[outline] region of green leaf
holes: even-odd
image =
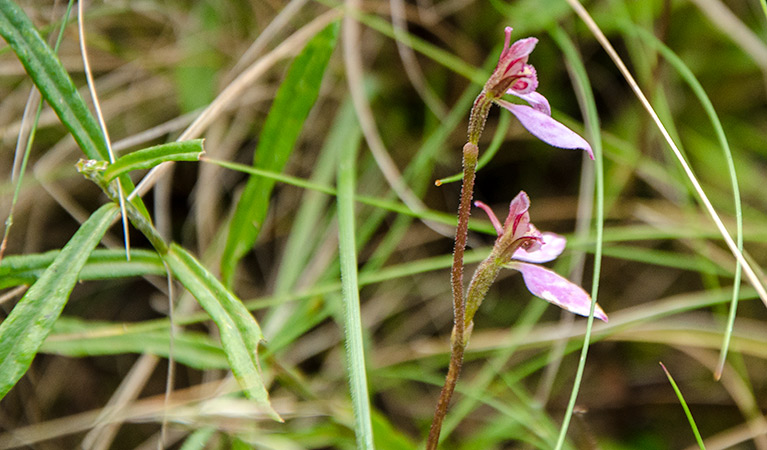
[[[232,293],[188,252],[176,244],[172,244],[164,258],[172,273],[197,300],[218,326],[222,344],[234,376],[247,396],[263,405],[275,420],[283,421],[269,404],[268,393],[261,377],[257,356],[259,343],[263,338],[259,325],[251,314],[238,298]]]
[[[102,174],[105,182],[109,182],[119,176],[134,170],[150,169],[164,162],[171,161],[198,161],[204,152],[203,147],[203,139],[197,139],[193,140],[168,143],[155,146],[129,153],[121,157],[107,167]]]
[[[130,353],[150,354],[169,358],[171,334],[167,327],[159,330],[145,330],[121,327],[117,323],[85,321],[69,317],[61,317],[54,325],[52,334],[48,337],[40,348],[40,352],[76,357]],[[173,334],[173,359],[187,366],[202,370],[217,369],[227,369],[229,366],[224,351],[205,334],[184,331]]]
[[[26,293],[0,327],[0,400],[8,392],[25,373],[66,303],[87,259],[117,215],[118,211],[117,205],[111,203],[101,207],[83,224],[37,281]]]
[[[131,249],[131,260],[127,262],[124,250],[95,249],[91,254],[79,274],[79,281],[103,279],[114,279],[150,275],[165,276],[166,272],[161,259],[154,250]],[[34,283],[53,262],[60,252],[56,250],[40,254],[5,256],[0,263],[0,289]]]
[[[363,330],[361,316],[355,231],[355,202],[354,195],[356,188],[356,142],[351,141],[344,148],[340,157],[337,179],[338,183],[337,208],[339,248],[344,316],[345,346],[347,358],[346,363],[355,420],[355,432],[358,449],[374,449],[370,402],[367,383]]]
[[[44,97],[70,132],[88,158],[98,160],[109,160],[102,132],[70,78],[57,57],[39,34],[33,24],[21,8],[10,0],[0,0],[0,33],[14,51],[27,72]]]
[[[28,17],[20,7],[10,0],[0,0],[0,34],[13,50],[36,86],[88,158],[94,160],[110,160],[103,134],[98,124],[57,56],[42,38]],[[150,216],[142,200],[138,197],[131,200],[146,218]],[[129,178],[121,177],[122,188],[127,192],[131,192],[135,186]]]
[[[339,25],[335,22],[316,35],[292,63],[285,78],[278,91],[260,135],[254,158],[254,167],[281,173],[290,156],[308,115],[317,98],[325,70],[336,43]],[[230,286],[237,262],[251,249],[257,238],[267,214],[271,194],[275,181],[261,177],[250,177],[234,212],[221,262],[221,272],[225,283]]]

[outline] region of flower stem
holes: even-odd
[[[475,142],[469,142],[463,148],[463,182],[459,207],[451,276],[454,316],[454,323],[451,339],[451,357],[445,383],[441,391],[428,437],[426,449],[431,450],[437,449],[441,428],[461,370],[465,346],[464,340],[465,328],[465,302],[463,288],[463,261],[468,231],[468,227],[478,154],[478,147]],[[478,134],[472,137],[470,128],[470,140],[478,140]]]

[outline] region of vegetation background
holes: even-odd
[[[194,254],[242,299],[258,320],[266,340],[260,348],[260,366],[273,406],[286,422],[273,421],[263,405],[238,395],[216,327],[180,285],[169,291],[163,268],[144,235],[131,230],[132,262],[121,262],[122,228],[116,223],[101,241],[106,250],[90,262],[26,374],[0,402],[0,447],[75,448],[192,448],[346,449],[357,445],[348,373],[364,367],[344,355],[350,296],[342,294],[338,242],[356,247],[372,434],[379,450],[422,447],[445,371],[452,318],[449,271],[458,183],[433,183],[458,172],[470,105],[498,59],[505,26],[514,26],[513,39],[534,36],[541,40],[530,58],[556,118],[587,137],[598,153],[594,164],[578,151],[554,149],[536,140],[505,112],[491,111],[480,153],[498,151],[478,173],[475,196],[501,213],[520,189],[531,195],[531,218],[539,228],[568,235],[568,250],[552,267],[591,290],[600,208],[604,213],[598,301],[611,318],[609,324],[596,324],[565,447],[616,449],[696,448],[696,439],[679,400],[658,362],[663,362],[676,380],[708,448],[767,449],[767,311],[750,285],[738,290],[737,320],[728,326],[736,263],[654,124],[591,31],[565,0],[403,0],[347,2],[297,0],[203,1],[111,1],[86,4],[84,22],[89,60],[109,134],[118,155],[174,140],[245,71],[254,74],[214,115],[197,137],[205,138],[206,161],[177,163],[144,199],[161,234]],[[728,141],[742,201],[744,247],[757,274],[767,260],[767,196],[767,6],[754,0],[598,0],[583,3],[636,78],[695,171],[708,196],[733,234],[737,215],[726,148],[690,81],[700,83]],[[464,371],[443,431],[444,449],[554,448],[573,388],[586,322],[529,295],[516,272],[508,271],[496,282],[477,317]],[[18,266],[66,245],[83,221],[109,199],[73,167],[84,154],[47,105],[42,111],[19,194],[0,271],[4,317],[51,260],[20,279]],[[264,220],[254,245],[248,247],[228,279],[220,272],[235,214],[250,174],[209,161],[223,160],[251,166],[260,143],[296,129],[296,144],[282,143],[284,164],[259,161]],[[33,84],[12,49],[0,45],[0,212],[8,218],[17,182],[11,178],[18,135],[31,124],[22,114]],[[316,20],[340,23],[338,33],[324,38],[332,53],[324,73],[314,62],[296,64],[319,89],[316,102],[299,87],[285,98],[311,108],[304,122],[290,109],[274,112],[278,89],[288,82],[291,63],[320,28]],[[89,104],[76,21],[67,21],[58,58]],[[66,3],[27,0],[20,4],[45,39],[57,34]],[[466,262],[474,263],[485,257],[494,238],[488,222],[476,215]],[[356,193],[354,222],[338,214],[344,191]],[[727,330],[733,335],[721,381],[713,377]],[[690,72],[682,72],[656,42],[662,42]],[[168,354],[176,361],[168,398]],[[278,131],[268,135],[270,113]],[[355,235],[337,231],[353,223]],[[271,185],[275,173],[290,175]],[[145,170],[131,174],[137,184]],[[167,317],[173,301],[173,328]]]

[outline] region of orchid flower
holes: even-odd
[[[497,262],[521,272],[528,290],[534,295],[573,313],[585,316],[589,316],[592,300],[584,289],[552,271],[536,264],[551,261],[558,257],[565,248],[566,240],[563,236],[549,232],[540,232],[530,221],[528,210],[531,203],[526,193],[522,190],[511,202],[508,216],[502,225],[490,208],[478,200],[475,205],[487,213],[498,235],[493,253],[497,255]],[[595,317],[607,322],[608,317],[597,303],[594,313]]]
[[[535,68],[527,63],[528,57],[539,40],[531,37],[519,40],[510,45],[512,28],[506,26],[504,47],[495,70],[485,86],[484,92],[488,99],[511,112],[530,133],[552,146],[569,149],[582,149],[588,152],[590,159],[594,159],[593,151],[587,141],[561,123],[551,118],[551,111],[549,103],[543,95],[537,92],[538,82]],[[510,94],[520,98],[530,104],[530,106],[512,103],[501,98],[504,94]]]

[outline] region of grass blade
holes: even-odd
[[[229,365],[224,352],[221,347],[205,334],[195,332],[177,331],[171,336],[168,327],[155,330],[145,330],[133,328],[126,328],[119,323],[86,321],[70,317],[61,317],[54,325],[52,333],[39,349],[40,353],[50,353],[74,357],[105,355],[116,355],[126,353],[151,354],[167,358],[169,357],[172,339],[173,359],[189,367],[205,370],[216,369],[228,369]]]
[[[354,194],[356,181],[355,177],[356,141],[342,151],[338,174],[338,219],[339,253],[341,265],[342,290],[344,309],[344,326],[346,342],[347,368],[355,419],[355,430],[358,449],[374,449],[373,440],[372,425],[366,373],[360,306],[355,235],[355,201]]]
[[[127,261],[123,250],[96,249],[91,254],[79,274],[79,281],[87,280],[123,278],[150,275],[164,276],[165,270],[162,261],[155,251],[136,249],[131,250],[131,260]],[[53,262],[59,254],[59,251],[52,251],[40,254],[6,256],[0,263],[0,289],[27,284],[32,285]]]
[[[677,396],[688,420],[691,428],[695,436],[696,440],[698,444],[701,449],[706,449],[696,424],[689,408],[681,392],[678,387],[673,378],[663,363],[662,362],[658,364],[660,364],[674,390]]]
[[[281,172],[291,155],[304,123],[317,98],[326,67],[336,43],[339,25],[335,22],[316,35],[295,59],[278,91],[263,128],[254,158],[254,167],[271,171]],[[250,177],[237,205],[230,225],[225,248],[222,256],[221,267],[222,277],[227,285],[231,284],[234,270],[238,261],[255,243],[268,210],[270,196],[274,185],[274,181],[260,177]]]
[[[757,291],[762,302],[767,306],[767,289],[749,262],[747,261],[728,231],[699,182],[693,171],[681,153],[678,147],[630,72],[597,24],[581,4],[576,0],[567,0],[577,14],[586,24],[613,61],[648,114],[662,135],[690,182],[698,199],[702,204],[703,208],[714,223],[730,251],[741,266],[749,282]]]
[[[204,152],[203,147],[203,139],[197,139],[193,140],[167,143],[132,152],[121,157],[111,164],[104,170],[103,175],[105,182],[109,182],[121,175],[134,170],[150,169],[166,161],[198,161]]]
[[[604,204],[604,157],[600,132],[599,117],[597,113],[593,91],[582,59],[569,37],[558,27],[551,27],[550,34],[555,40],[565,56],[571,68],[574,79],[574,85],[578,92],[578,98],[585,113],[588,134],[594,151],[594,175],[595,217],[594,224],[595,240],[593,270],[591,291],[592,303],[574,382],[570,397],[558,438],[556,448],[560,449],[564,447],[566,435],[581,385],[590,343],[595,310],[598,299],[601,273],[605,213]]]
[[[37,281],[26,293],[0,326],[0,340],[3,344],[0,348],[0,400],[11,389],[27,370],[42,343],[48,335],[54,323],[63,309],[87,259],[117,215],[118,210],[116,205],[110,203],[101,207],[83,224]]]
[[[690,87],[702,105],[712,125],[724,155],[731,184],[736,224],[736,244],[739,252],[743,252],[743,224],[742,201],[732,153],[722,125],[711,101],[700,83],[684,62],[669,48],[651,34],[641,29],[638,29],[640,37],[656,48],[679,73],[681,77]],[[736,265],[733,283],[733,294],[726,332],[723,341],[719,362],[715,371],[715,378],[720,379],[728,351],[736,314],[740,287],[741,283],[742,268],[740,260],[736,260]]]
[[[283,421],[269,404],[268,393],[261,377],[257,356],[259,343],[263,338],[260,328],[254,318],[240,300],[233,295],[229,290],[190,254],[183,248],[175,244],[171,244],[165,259],[172,273],[197,300],[217,325],[221,336],[221,341],[234,376],[243,390],[246,396],[260,403],[275,420]]]

